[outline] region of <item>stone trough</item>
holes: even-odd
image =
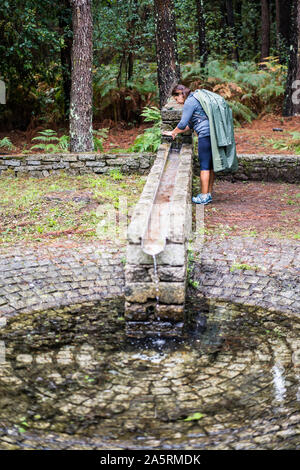
[[[191,135],[186,135],[174,143],[166,141],[161,144],[139,201],[134,210],[127,234],[128,241],[125,274],[125,307],[126,329],[128,335],[140,337],[158,334],[165,336],[180,336],[184,325],[184,311],[186,284],[187,258],[187,244],[190,236],[192,216],[191,211],[191,192],[193,155]],[[172,103],[162,110],[163,122],[163,129],[174,128],[180,119],[180,109],[172,107]]]

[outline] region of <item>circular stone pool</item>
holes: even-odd
[[[182,340],[168,340],[158,337],[139,342],[126,337],[123,316],[123,299],[101,303],[64,308],[10,318],[0,327],[0,449],[269,449],[300,449],[300,320],[291,320],[282,314],[253,307],[248,308],[224,302],[210,301],[203,307],[192,301],[188,307],[190,319]]]

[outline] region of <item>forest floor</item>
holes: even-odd
[[[300,128],[300,116],[289,117],[285,117],[269,114],[263,117],[244,124],[240,127],[235,126],[235,135],[238,155],[245,153],[250,154],[254,153],[259,154],[293,154],[297,153],[297,146],[299,154],[300,140],[299,136]],[[146,128],[151,127],[149,124],[143,124],[138,127],[130,127],[125,123],[120,123],[109,128],[108,136],[103,145],[104,151],[116,149],[128,149],[138,135],[143,133]],[[0,140],[5,137],[9,137],[15,149],[11,151],[1,149],[0,154],[20,154],[24,150],[28,151],[36,142],[32,142],[32,138],[37,136],[42,127],[25,131],[14,130],[10,132],[0,132]],[[98,129],[105,128],[105,123],[94,123],[94,129]],[[58,136],[68,133],[67,129],[61,129],[57,131]],[[298,132],[298,138],[293,139],[292,132]],[[40,150],[35,149],[31,153],[40,153]],[[282,129],[277,131],[273,129]]]
[[[139,198],[146,180],[146,175],[123,175],[119,172],[108,175],[71,175],[63,173],[40,179],[23,177],[2,176],[0,180],[1,203],[0,208],[0,245],[8,250],[20,243],[24,245],[38,245],[68,242],[75,245],[98,241],[103,244],[114,244],[120,247],[126,245],[126,236],[123,224],[130,221],[132,210]],[[213,194],[213,203],[205,207],[205,239],[209,240],[217,236],[220,239],[238,237],[269,238],[299,240],[300,234],[299,210],[300,204],[300,186],[296,184],[251,181],[247,182],[232,182],[216,180]],[[195,176],[193,191],[196,195],[199,191],[199,178]]]

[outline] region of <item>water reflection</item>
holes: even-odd
[[[111,301],[97,306],[90,306],[80,309],[52,311],[9,319],[1,331],[1,340],[5,346],[5,358],[0,367],[0,427],[3,433],[1,448],[7,448],[6,435],[15,440],[17,448],[27,447],[68,448],[73,446],[89,448],[109,448],[113,445],[119,448],[273,448],[298,448],[300,418],[298,362],[294,362],[300,325],[293,319],[293,329],[287,319],[279,314],[252,307],[248,309],[221,302],[210,303],[204,308],[194,301],[189,312],[190,320],[184,339],[149,338],[145,341],[126,338],[121,303]],[[184,421],[196,413],[201,413],[201,419]]]
[[[279,363],[276,363],[272,368],[275,397],[276,401],[281,402],[279,403],[283,402],[286,396],[286,390],[287,392],[284,375],[285,371],[284,367]]]

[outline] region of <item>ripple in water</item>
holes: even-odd
[[[276,401],[280,402],[280,403],[284,402],[286,395],[287,390],[286,388],[284,374],[285,370],[283,366],[279,363],[276,363],[272,368],[273,376],[274,392]]]

